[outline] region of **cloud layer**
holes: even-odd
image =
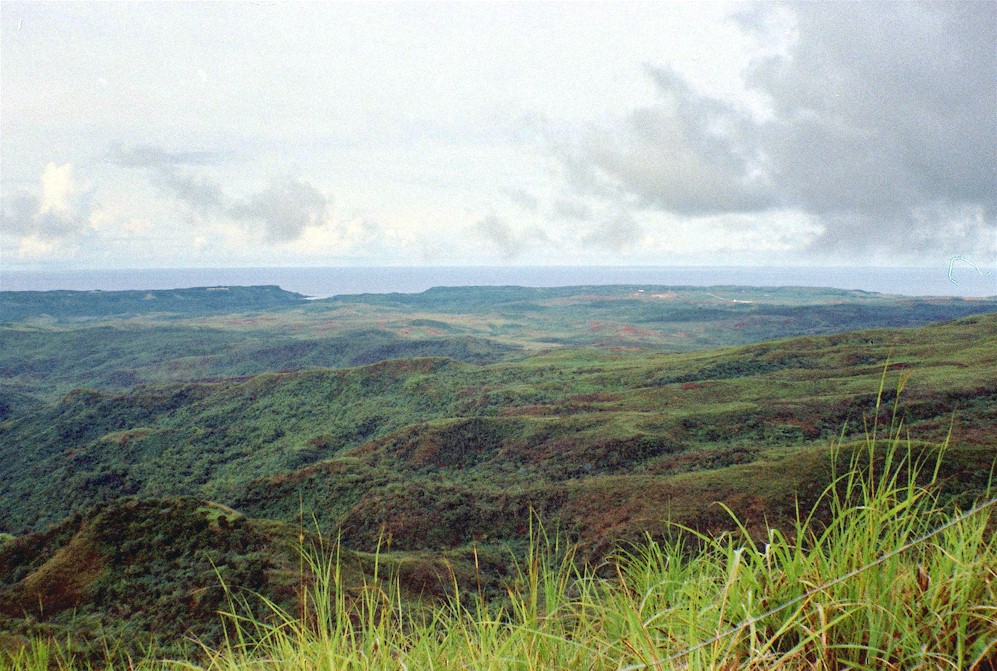
[[[990,265],[997,245],[997,18],[992,2],[747,3],[519,4],[494,7],[308,4],[216,6],[99,3],[46,5],[6,0],[0,47],[5,70],[0,119],[0,229],[4,267],[67,263],[91,267],[144,265],[461,264],[947,264],[955,255]]]
[[[268,187],[244,200],[234,203],[228,210],[228,214],[237,220],[263,223],[266,238],[272,241],[283,242],[296,239],[301,236],[306,227],[324,224],[327,204],[326,198],[312,185],[289,178],[272,182]]]
[[[185,204],[198,214],[225,218],[252,225],[261,225],[266,239],[272,242],[282,243],[299,239],[307,227],[324,225],[329,204],[327,198],[312,184],[293,178],[273,179],[265,188],[244,198],[232,198],[225,193],[220,184],[204,174],[193,171],[192,167],[216,165],[223,159],[217,153],[202,151],[170,152],[152,145],[145,145],[128,149],[118,148],[111,153],[111,161],[122,167],[146,170],[153,184],[166,194]]]
[[[648,66],[648,74],[660,93],[660,104],[634,110],[616,129],[590,132],[581,141],[561,142],[558,151],[573,191],[633,209],[689,216],[797,211],[815,216],[823,230],[809,244],[809,250],[837,254],[890,250],[912,257],[932,248],[949,252],[984,245],[993,248],[997,219],[997,51],[997,14],[990,3],[811,3],[794,5],[797,39],[785,57],[772,57],[751,65],[746,72],[747,85],[767,101],[769,112],[760,118],[734,103],[698,93],[692,83],[667,68]],[[763,5],[738,18],[746,30],[764,32],[771,6]]]
[[[64,240],[82,237],[91,230],[90,217],[92,212],[93,190],[78,184],[74,178],[72,164],[57,165],[49,162],[41,175],[40,198],[20,189],[8,195],[5,191],[0,212],[0,232],[10,235],[34,237],[45,240]]]
[[[541,228],[534,226],[529,226],[517,231],[504,218],[491,214],[476,222],[471,228],[471,234],[487,242],[491,248],[497,252],[501,260],[509,262],[519,258],[527,252],[533,250],[554,244],[550,237]]]

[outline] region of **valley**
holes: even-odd
[[[303,580],[296,544],[337,538],[349,569],[345,582],[357,590],[383,560],[411,602],[432,601],[469,586],[499,601],[538,520],[574,544],[579,560],[592,566],[649,538],[667,542],[683,528],[712,537],[739,528],[720,502],[735,512],[748,534],[791,528],[799,508],[808,509],[870,436],[901,429],[912,452],[928,460],[946,445],[938,477],[938,494],[946,504],[970,505],[990,486],[997,445],[997,299],[919,299],[821,289],[717,287],[440,288],[417,294],[342,296],[318,301],[266,287],[208,291],[0,294],[0,533],[0,642],[47,631],[68,632],[93,644],[98,630],[133,640],[140,631],[170,648],[188,634],[218,642],[221,576],[233,588],[263,593],[293,609]]]

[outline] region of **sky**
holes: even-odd
[[[997,264],[997,15],[994,2],[488,4],[482,3],[26,3],[4,0],[0,7],[0,265],[8,269],[174,268],[295,266],[612,265],[947,265],[955,257],[985,268]]]

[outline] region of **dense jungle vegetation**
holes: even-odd
[[[849,571],[890,545],[840,546],[863,528],[854,496],[871,496],[902,529],[896,547],[990,495],[997,442],[997,299],[915,299],[823,289],[720,287],[469,288],[311,300],[270,287],[150,292],[0,292],[0,643],[22,669],[135,657],[181,656],[209,668],[249,668],[253,655],[307,659],[333,640],[346,668],[551,668],[673,668],[653,661],[761,611],[753,599],[780,604],[803,588]],[[817,609],[813,598],[785,617],[706,648],[699,668],[768,668],[782,654],[787,668],[907,668],[923,634],[889,633],[885,621],[859,621],[860,602],[842,593]],[[898,558],[895,577],[922,591],[920,572],[962,594],[950,668],[989,668],[996,643],[993,598],[993,529],[978,515],[979,537],[954,539],[965,559]],[[663,579],[702,585],[686,606],[661,592]],[[864,630],[866,653],[848,656],[839,641]],[[685,608],[681,637],[659,614]],[[842,500],[827,487],[842,473],[854,489]],[[781,548],[779,562],[760,559],[762,546]],[[706,602],[715,610],[699,622],[687,619]],[[249,646],[263,634],[282,650]],[[880,450],[871,449],[882,427],[892,427]],[[391,645],[369,649],[374,631]],[[233,647],[233,627],[249,639]],[[314,591],[335,607],[322,612]],[[826,539],[828,564],[816,564]],[[868,599],[884,598],[865,583]]]

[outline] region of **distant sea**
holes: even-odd
[[[312,297],[365,293],[417,293],[436,286],[464,286],[513,285],[539,287],[624,284],[631,285],[704,286],[726,285],[826,287],[913,296],[997,296],[997,269],[976,267],[955,262],[952,266],[904,268],[896,267],[576,267],[404,267],[250,268],[34,271],[0,269],[0,291],[77,290],[131,290],[180,288],[227,285],[273,285]]]

